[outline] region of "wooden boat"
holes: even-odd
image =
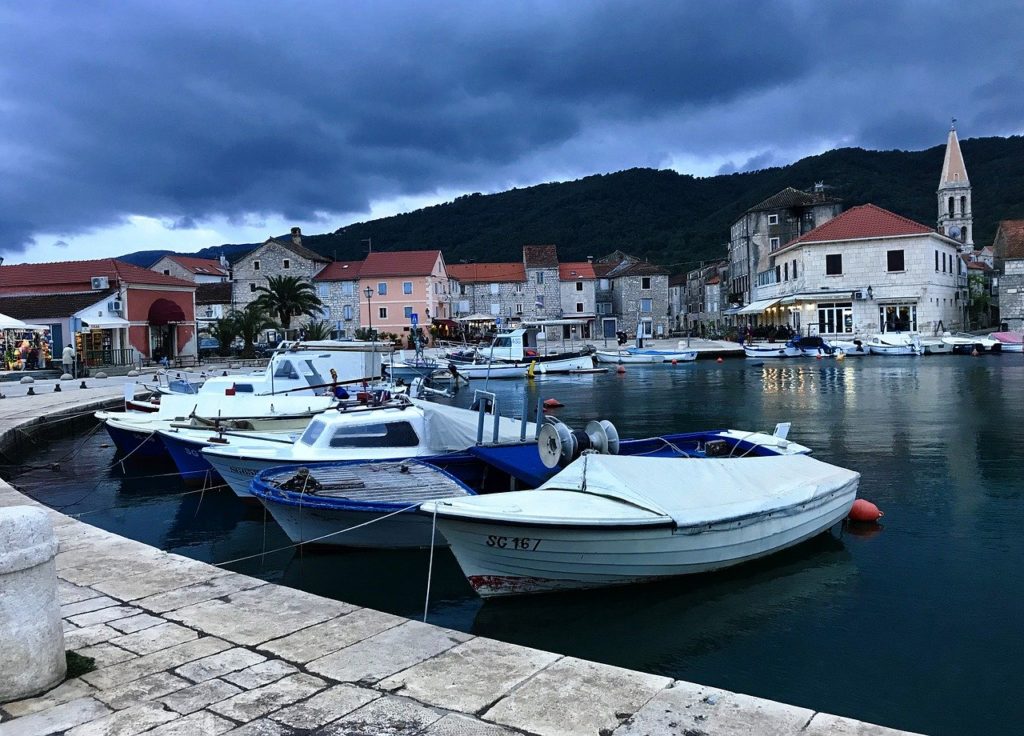
[[[920,338],[916,335],[905,333],[880,333],[871,337],[867,344],[871,353],[875,355],[891,356],[904,355],[919,355],[923,354]]]
[[[656,364],[678,362],[688,362],[696,360],[698,354],[696,350],[665,350],[643,349],[627,349],[629,350],[611,351],[597,350],[594,356],[598,363],[629,364]]]
[[[803,355],[802,351],[798,348],[787,343],[782,344],[760,343],[744,344],[743,347],[746,357],[758,359],[775,359],[799,357]]]
[[[845,518],[854,502],[860,474],[803,456],[734,458],[666,458],[594,454],[582,456],[537,489],[427,501],[420,512],[434,518],[474,590],[484,598],[628,584],[720,569],[769,555],[820,534]]]

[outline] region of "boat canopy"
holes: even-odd
[[[741,308],[736,314],[761,314],[768,308],[779,302],[782,298],[777,298],[773,299],[770,299],[755,301]]]
[[[761,514],[807,502],[858,482],[858,473],[821,462],[805,455],[766,457],[689,459],[602,455],[592,454],[582,456],[537,489],[574,491],[617,500],[672,519],[678,527],[689,527]]]
[[[472,447],[477,443],[478,423],[478,413],[422,400],[412,399],[413,404],[423,412],[426,442],[429,446],[430,451],[440,453]],[[499,442],[519,442],[521,429],[521,421],[503,417],[499,421]],[[483,433],[483,442],[493,441],[493,415],[488,414],[485,418]],[[526,438],[532,440],[536,433],[536,424],[527,422]]]

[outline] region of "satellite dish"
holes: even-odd
[[[547,468],[554,468],[559,465],[567,465],[573,458],[575,446],[575,439],[567,426],[563,423],[557,420],[553,422],[546,422],[541,428],[538,439],[538,450],[542,464]]]

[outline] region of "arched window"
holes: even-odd
[[[948,197],[948,215],[951,216],[954,214],[954,209],[955,197]]]
[[[960,211],[962,215],[967,213],[967,196],[961,196],[960,201]]]

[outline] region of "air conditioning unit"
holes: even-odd
[[[91,290],[100,290],[109,288],[109,278],[105,276],[95,276],[91,278]]]
[[[108,311],[112,312],[119,313],[123,310],[123,304],[121,300],[114,300],[108,303]]]
[[[868,294],[866,290],[862,289],[853,292],[853,300],[868,300]]]

